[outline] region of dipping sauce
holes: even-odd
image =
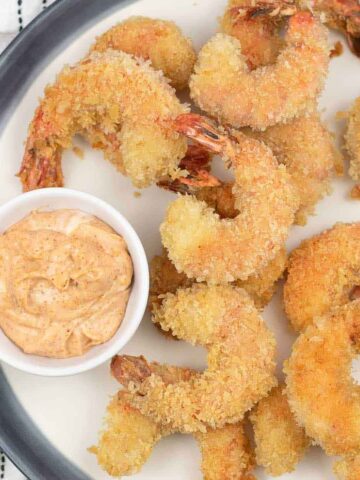
[[[65,358],[82,355],[93,346],[109,341],[118,329],[124,316],[130,293],[133,274],[133,265],[124,239],[106,224],[95,217],[77,210],[57,210],[49,212],[35,211],[13,226],[0,236],[0,327],[9,338],[26,353],[55,358]]]

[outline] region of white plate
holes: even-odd
[[[109,397],[117,391],[118,385],[110,378],[108,364],[95,370],[71,378],[39,378],[5,367],[6,374],[21,403],[42,431],[57,448],[94,479],[100,480],[110,478],[97,466],[95,457],[89,454],[86,449],[97,441],[97,435]],[[0,138],[0,203],[20,193],[20,182],[14,176],[19,167],[23,151],[22,140],[26,139],[26,130],[45,85],[53,80],[56,73],[66,63],[74,62],[82,57],[95,37],[115,23],[131,15],[145,15],[174,20],[194,41],[197,49],[217,30],[217,18],[223,13],[226,0],[183,0],[177,3],[166,0],[140,0],[116,12],[87,31],[52,61],[33,83],[11,117]],[[149,259],[161,250],[159,227],[167,204],[174,196],[154,187],[144,190],[140,198],[133,197],[134,190],[129,181],[123,177],[108,163],[103,160],[101,153],[92,150],[82,142],[78,141],[85,150],[85,159],[81,160],[69,151],[63,156],[66,186],[94,194],[115,206],[128,218],[140,236]],[[200,479],[200,455],[193,439],[189,436],[176,435],[160,442],[142,471],[134,477],[138,480],[185,479]],[[359,94],[360,62],[345,48],[344,53],[331,61],[330,73],[321,103],[323,118],[331,128],[335,127],[335,115],[337,111],[346,109]],[[152,325],[146,315],[140,328],[124,352],[130,354],[143,354],[150,359],[199,368],[205,365],[205,353],[185,343],[166,340]],[[307,227],[292,227],[288,245],[292,249],[303,239],[321,231],[339,221],[360,221],[360,203],[347,199],[351,181],[346,178],[333,182],[334,193],[318,204],[316,216],[310,218]],[[308,453],[295,472],[281,477],[290,480],[328,480],[334,477],[331,470],[332,459],[328,459],[319,449],[314,448]],[[288,356],[293,338],[282,310],[280,290],[264,314],[267,322],[276,333],[279,346],[279,372],[283,359]],[[260,480],[268,478],[261,468],[256,473]],[[332,41],[340,38],[344,44],[344,39],[332,33]],[[336,125],[339,134],[343,127],[341,123]]]

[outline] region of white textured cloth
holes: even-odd
[[[16,35],[20,31],[37,15],[50,4],[55,0],[0,0],[0,52],[5,48]]]
[[[0,53],[23,28],[37,15],[45,8],[55,0],[0,0]],[[25,478],[13,465],[0,450],[0,480],[25,480]]]

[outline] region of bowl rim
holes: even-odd
[[[24,372],[41,376],[50,377],[61,377],[79,374],[93,369],[104,363],[110,359],[122,349],[130,340],[137,330],[143,318],[147,306],[149,290],[149,267],[145,251],[141,241],[138,235],[133,227],[123,214],[120,213],[115,207],[103,200],[91,194],[77,190],[64,187],[59,188],[55,187],[35,190],[24,193],[12,198],[0,206],[0,221],[3,214],[17,208],[17,206],[26,204],[27,200],[31,198],[43,199],[66,198],[80,199],[86,202],[90,205],[95,205],[111,215],[120,222],[126,231],[127,236],[131,238],[132,249],[137,257],[140,272],[139,279],[139,293],[135,310],[132,316],[132,320],[125,334],[120,336],[114,343],[102,352],[92,358],[85,360],[74,366],[38,366],[31,364],[27,364],[22,360],[16,358],[11,354],[4,354],[0,348],[0,362],[3,362],[12,367]],[[48,358],[49,362],[54,361],[61,361],[61,359]],[[50,211],[59,209],[50,207]],[[72,358],[82,359],[81,356]],[[98,346],[105,346],[106,342]],[[107,222],[98,216],[101,221]],[[131,253],[131,257],[134,258],[134,253]],[[29,354],[29,357],[36,356]]]

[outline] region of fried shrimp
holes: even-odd
[[[167,426],[175,431],[187,433],[199,431],[205,432],[209,428],[221,428],[227,423],[236,423],[242,420],[245,413],[271,389],[276,383],[274,372],[275,341],[273,336],[264,323],[250,298],[244,290],[229,286],[194,285],[188,289],[178,289],[175,295],[167,294],[160,308],[155,311],[155,319],[165,331],[171,329],[178,338],[206,347],[208,351],[208,368],[201,374],[189,380],[166,385],[160,375],[153,374],[143,379],[132,381],[128,388],[135,393],[133,406],[157,422]],[[113,368],[119,371],[131,368],[128,357],[119,356],[114,359]]]
[[[313,114],[308,117],[301,117],[286,124],[279,124],[269,128],[262,132],[252,130],[248,128],[241,131],[246,135],[264,142],[273,152],[279,163],[285,165],[288,172],[299,194],[300,204],[295,217],[295,223],[301,225],[306,224],[307,216],[313,213],[317,202],[331,191],[330,180],[335,171],[338,175],[343,174],[343,157],[336,147],[333,136],[322,123],[318,114]],[[233,183],[229,182],[216,185],[214,176],[210,174],[210,168],[206,165],[212,160],[209,155],[206,160],[203,151],[201,157],[192,159],[192,180],[186,186],[183,177],[170,182],[165,181],[159,186],[181,193],[192,193],[200,200],[204,201],[219,214],[220,218],[235,218],[239,212],[235,207],[235,199],[232,191]],[[187,162],[182,160],[179,166],[183,169],[188,170]],[[236,138],[237,132],[233,130],[233,134]]]
[[[355,101],[352,107],[349,112],[345,114],[347,119],[347,129],[345,135],[345,147],[349,155],[350,159],[350,163],[349,174],[355,181],[360,182],[360,96]]]
[[[360,454],[360,386],[356,384],[351,375],[351,369],[352,361],[360,350],[360,300],[356,300],[345,305],[335,308],[323,316],[315,318],[313,323],[298,338],[293,347],[292,353],[285,366],[287,388],[286,390],[290,406],[300,424],[304,426],[306,433],[312,438],[330,455],[349,455]]]
[[[339,480],[358,480],[360,477],[360,454],[355,456],[350,456],[343,459],[337,462],[334,467],[334,471],[337,476]]]
[[[295,418],[290,409],[286,395],[283,391],[284,386],[278,386],[271,391],[269,395],[261,400],[252,411],[250,415],[250,420],[253,426],[256,446],[255,451],[257,464],[263,466],[268,474],[272,476],[276,476],[293,471],[298,463],[303,457],[310,442],[303,429],[296,423]]]
[[[108,408],[107,427],[105,431],[101,433],[98,446],[89,450],[97,455],[99,464],[110,474],[116,476],[138,472],[148,458],[155,444],[163,437],[169,435],[170,430],[146,417],[133,407],[129,400],[133,394],[126,391],[120,391],[117,397],[112,400]],[[219,429],[211,429],[206,433],[196,432],[195,437],[201,450],[204,480],[256,480],[250,473],[254,465],[253,454],[241,423],[235,425],[227,425]],[[165,384],[169,384],[187,380],[199,374],[193,370],[165,365],[160,365],[155,362],[149,364],[143,357],[126,357],[130,360],[126,364],[127,368],[118,368],[119,364],[114,360],[111,367],[113,374],[121,384],[126,387],[132,382],[137,382],[153,374],[160,375]]]
[[[166,293],[175,293],[178,288],[188,288],[195,282],[184,274],[179,273],[164,251],[161,255],[155,256],[150,263],[150,291],[149,302],[150,310],[161,304]],[[234,285],[246,290],[253,300],[257,308],[261,310],[269,303],[275,291],[276,283],[282,276],[286,268],[287,254],[285,248],[282,248],[273,260],[271,261],[255,275],[251,276],[245,281],[236,281]]]
[[[165,428],[143,415],[136,409],[132,407],[129,400],[131,393],[124,391],[120,391],[111,401],[107,409],[106,426],[99,439],[98,445],[89,449],[91,453],[96,455],[98,463],[109,475],[114,476],[131,475],[139,472],[144,464],[152,453],[153,448],[158,441],[168,433]]]
[[[301,8],[306,8],[318,15],[330,27],[345,33],[351,50],[358,56],[360,56],[360,3],[356,0],[297,0],[297,2]]]
[[[96,51],[103,52],[109,49],[120,50],[146,60],[150,60],[153,67],[157,70],[163,71],[164,75],[170,80],[173,87],[179,90],[185,88],[188,84],[190,75],[192,72],[196,57],[194,49],[190,40],[184,36],[180,30],[174,22],[138,16],[128,18],[128,19],[116,25],[98,37],[94,45],[92,46],[91,51]]]
[[[241,424],[227,425],[219,429],[210,429],[205,433],[197,432],[195,436],[200,448],[202,455],[202,469],[204,480],[256,480],[251,472],[253,468],[254,464],[253,454],[250,447],[248,439],[245,434],[243,425]]]
[[[186,109],[178,101],[174,92],[160,72],[154,71],[145,61],[137,60],[124,52],[108,51],[104,53],[94,53],[71,68],[67,67],[59,74],[54,84],[46,88],[45,95],[40,104],[30,125],[22,164],[19,175],[25,191],[45,187],[63,186],[63,177],[61,167],[61,156],[63,149],[71,146],[72,137],[77,133],[84,134],[93,146],[104,151],[105,156],[110,160],[124,173],[128,175],[136,187],[144,187],[160,179],[164,174],[176,174],[178,164],[187,150],[186,140],[173,130],[171,121]]]
[[[360,285],[360,277],[359,273],[360,259],[359,243],[360,239],[360,224],[337,224],[332,228],[310,239],[306,240],[296,249],[289,256],[287,280],[284,287],[284,303],[287,316],[296,331],[302,331],[313,322],[313,319],[326,313],[334,307],[346,304],[350,301],[354,288]]]
[[[247,0],[230,0],[224,15],[220,21],[220,27],[222,32],[238,39],[241,45],[241,52],[246,58],[248,66],[251,70],[262,66],[269,65],[275,62],[281,49],[284,45],[284,41],[279,31],[283,23],[281,20],[283,16],[295,13],[295,7],[293,2],[282,1],[278,2],[262,1],[250,2]]]
[[[139,472],[151,454],[154,446],[160,439],[170,434],[171,430],[153,421],[131,405],[132,394],[127,391],[119,391],[117,395],[113,398],[108,406],[105,422],[105,428],[100,435],[98,445],[90,448],[90,452],[96,454],[99,465],[110,475],[115,476],[129,475]],[[112,372],[117,379],[126,386],[131,378],[138,378],[151,372],[161,375],[165,383],[169,383],[181,381],[187,381],[197,373],[190,369],[160,365],[154,362],[150,365],[140,356],[137,362],[132,364],[134,368],[126,372],[126,378],[122,377],[116,369],[116,364],[112,362]]]
[[[245,58],[242,54],[240,42],[233,37],[223,34],[217,34],[201,49],[190,83],[191,97],[200,108],[223,123],[238,127],[248,126],[261,130],[280,122],[284,123],[299,116],[313,112],[317,98],[323,87],[329,62],[329,51],[326,29],[309,12],[299,12],[290,18],[285,38],[286,45],[282,50],[274,64],[249,71]]]
[[[277,162],[270,149],[261,142],[237,133],[237,141],[217,130],[202,117],[192,114],[179,116],[175,123],[178,130],[196,141],[221,154],[227,163],[233,167],[236,179],[233,189],[236,207],[240,212],[233,220],[221,219],[206,203],[191,196],[183,196],[172,202],[168,208],[165,219],[160,228],[163,245],[168,251],[169,257],[179,272],[183,272],[190,278],[211,283],[224,283],[240,279],[245,280],[251,275],[255,275],[276,256],[283,246],[288,234],[288,230],[294,220],[294,215],[298,207],[298,197],[294,186],[284,167]]]
[[[314,113],[308,117],[301,117],[286,124],[280,124],[270,127],[263,132],[256,132],[246,129],[246,134],[263,141],[270,147],[279,162],[285,165],[298,192],[300,200],[300,205],[296,214],[295,223],[302,225],[306,224],[307,216],[313,214],[316,203],[331,191],[330,180],[335,171],[342,174],[343,162],[341,154],[335,147],[334,138],[321,122],[318,114]]]

